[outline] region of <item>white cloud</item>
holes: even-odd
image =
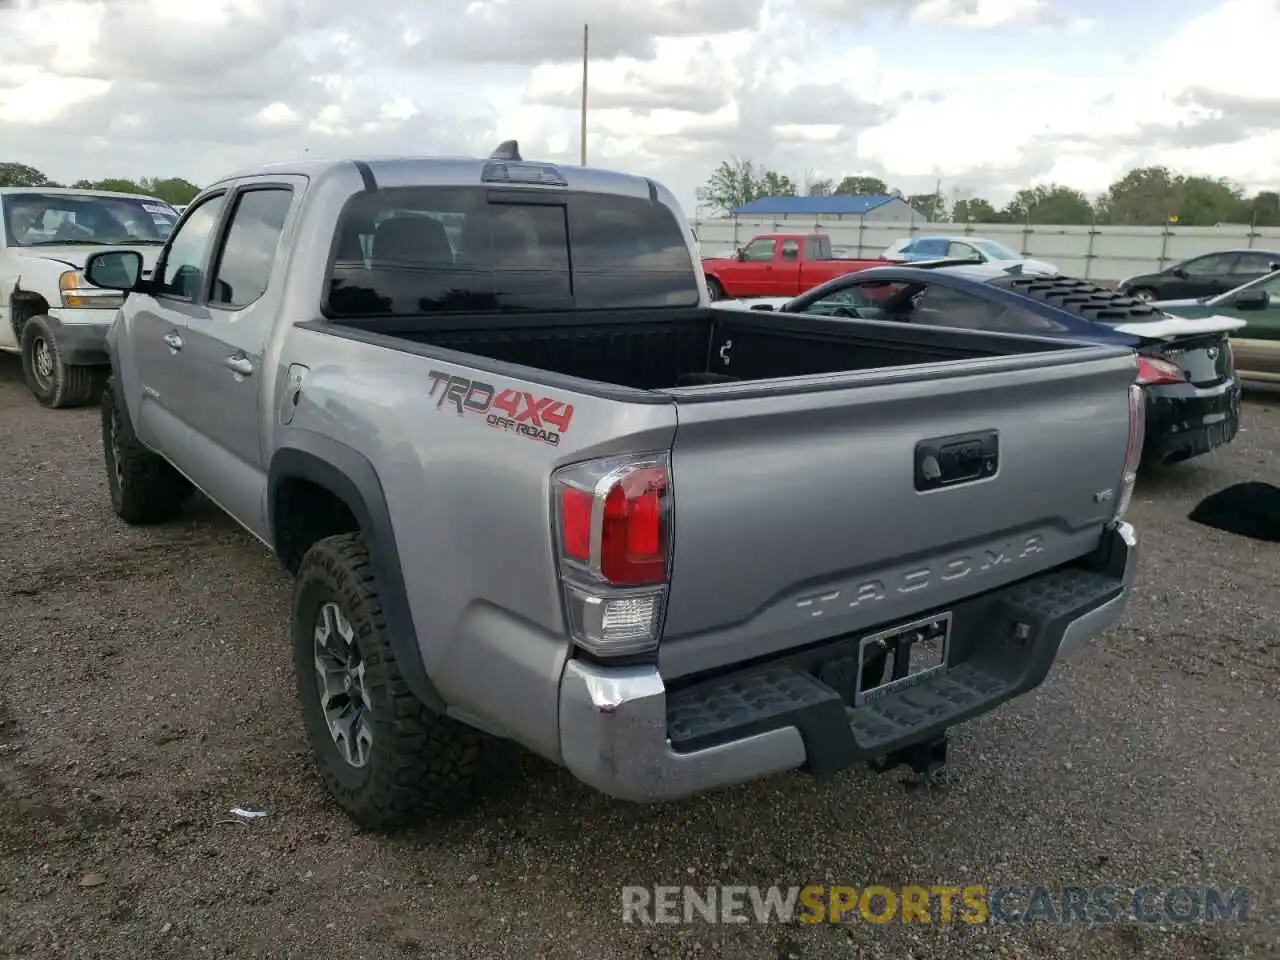
[[[1012,24],[1040,22],[1053,16],[1053,9],[1047,0],[923,0],[917,4],[912,13],[912,20],[923,23],[937,23],[975,29],[985,29]]]
[[[1133,165],[1155,163],[1236,179],[1251,187],[1276,186],[1280,96],[1270,98],[1269,60],[1237,51],[1280,48],[1280,10],[1274,0],[1229,0],[1182,15],[1176,5],[1159,18],[1141,17],[1141,42],[1135,42],[1135,11],[1122,4],[1088,11],[1061,0],[681,0],[470,0],[381,0],[376,10],[344,0],[70,0],[0,0],[0,137],[5,159],[32,164],[57,179],[174,175],[202,182],[254,163],[303,155],[486,152],[503,139],[518,137],[526,156],[577,162],[583,21],[591,20],[589,160],[662,179],[692,208],[694,191],[721,159],[740,155],[793,177],[871,173],[908,192],[931,190],[938,176],[946,190],[999,199],[1027,184],[1055,180],[1096,192]]]

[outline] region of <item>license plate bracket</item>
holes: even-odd
[[[862,638],[859,643],[859,663],[866,664],[870,658],[884,654],[887,662],[882,676],[878,682],[864,689],[865,671],[859,669],[854,700],[855,707],[871,703],[889,694],[920,683],[924,679],[947,669],[953,614],[949,611],[894,626]]]

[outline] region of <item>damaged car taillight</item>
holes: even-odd
[[[579,646],[598,655],[634,654],[652,650],[658,643],[667,594],[671,548],[671,486],[668,456],[664,454],[605,458],[567,466],[555,472],[551,482],[558,565],[570,635]]]

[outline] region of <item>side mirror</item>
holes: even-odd
[[[1242,292],[1234,298],[1232,305],[1239,310],[1249,311],[1266,309],[1270,302],[1269,294],[1262,290],[1249,290]]]
[[[1180,279],[1188,279],[1188,272],[1182,267],[1175,267],[1170,271],[1173,276]]]
[[[127,292],[134,290],[142,273],[143,260],[140,252],[129,250],[111,250],[92,253],[87,257],[84,272],[85,278],[91,285],[103,289]]]
[[[735,252],[735,259],[739,261],[745,261],[746,257],[745,248],[737,248]]]

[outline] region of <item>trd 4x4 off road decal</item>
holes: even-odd
[[[459,417],[467,414],[484,415],[486,425],[556,446],[569,428],[574,410],[573,406],[551,397],[540,397],[525,391],[506,389],[500,390],[492,384],[431,370],[428,375],[431,381],[429,395],[436,400],[437,409],[454,409]]]

